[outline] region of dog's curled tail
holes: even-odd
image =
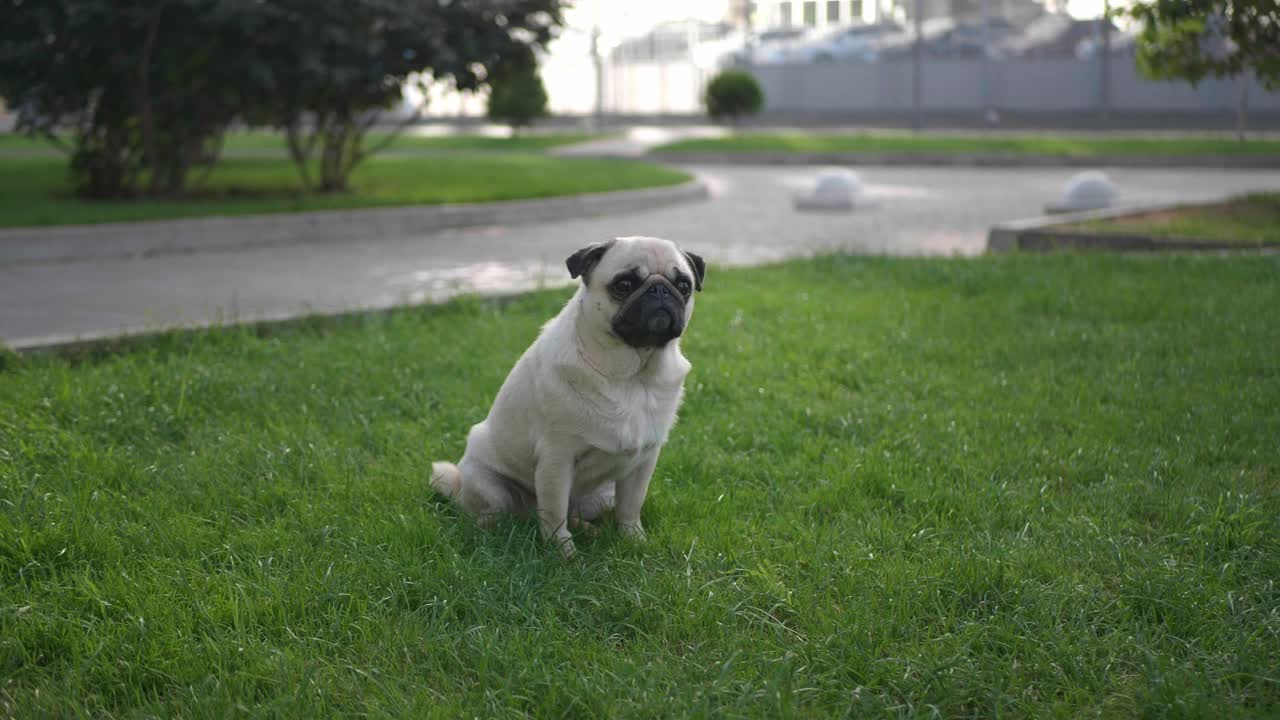
[[[461,482],[461,472],[456,465],[446,462],[433,462],[432,467],[432,473],[430,483],[433,488],[450,499],[456,498]]]

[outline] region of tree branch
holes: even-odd
[[[351,172],[357,165],[369,156],[382,151],[390,145],[410,126],[422,119],[422,111],[419,106],[410,117],[402,121],[378,143],[366,150],[361,149],[361,139],[378,118],[378,113],[371,113],[370,118],[362,124],[357,137],[357,142],[346,170],[347,173]]]
[[[74,153],[74,148],[66,143],[54,133],[52,129],[47,129],[39,132],[38,135],[49,142],[55,147],[68,155]]]

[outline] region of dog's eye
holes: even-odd
[[[629,279],[620,279],[614,282],[613,287],[616,292],[623,294],[629,294],[634,288],[634,281]]]
[[[681,278],[676,283],[676,288],[683,294],[688,295],[692,289],[691,283],[687,279]]]

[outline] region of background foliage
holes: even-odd
[[[1139,64],[1154,77],[1184,79],[1194,84],[1207,76],[1236,76],[1250,70],[1267,88],[1275,88],[1280,81],[1280,4],[1273,0],[1145,0],[1133,4],[1126,12],[1143,23],[1139,46]]]
[[[538,118],[547,116],[547,94],[541,79],[534,64],[530,63],[507,71],[497,73],[491,81],[487,112],[488,118],[509,124],[514,130],[529,124]]]
[[[560,0],[458,0],[448,3],[388,0],[22,0],[5,4],[0,19],[0,94],[19,111],[19,129],[49,136],[68,130],[72,166],[80,193],[97,197],[179,193],[187,187],[190,169],[216,161],[221,136],[234,121],[285,128],[304,185],[325,190],[344,190],[351,171],[369,154],[363,139],[382,111],[400,102],[404,85],[421,77],[471,90],[486,82],[488,70],[516,58],[532,59],[530,48],[544,45],[561,21]]]

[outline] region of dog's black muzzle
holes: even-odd
[[[661,275],[655,274],[628,298],[615,314],[612,323],[613,331],[625,342],[634,347],[659,347],[680,336],[683,330],[686,298],[671,282]]]

